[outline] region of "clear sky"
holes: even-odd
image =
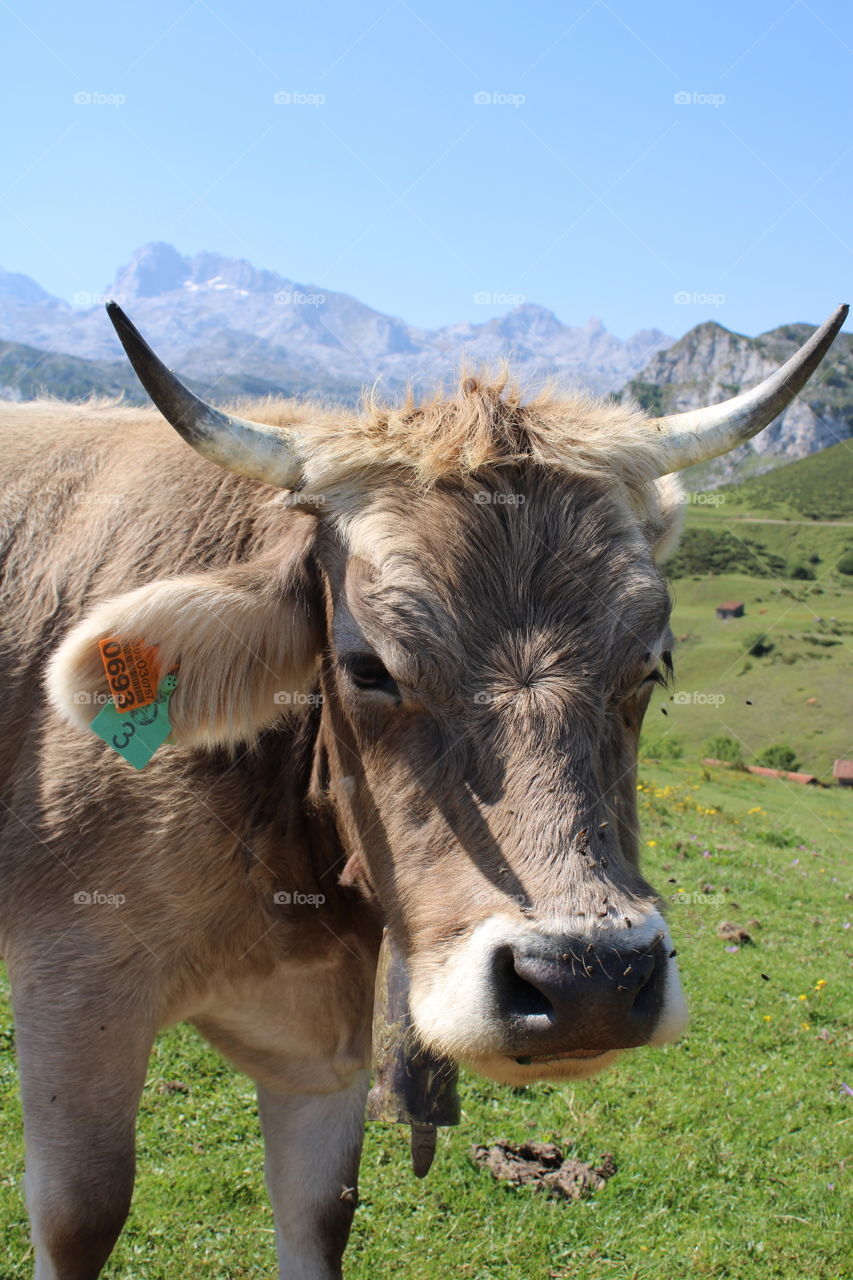
[[[582,324],[593,313],[620,337],[652,325],[677,335],[707,317],[751,334],[785,321],[819,321],[851,293],[853,8],[848,0],[647,0],[514,0],[329,0],[315,5],[284,0],[146,0],[146,4],[0,0],[2,163],[0,170],[0,266],[29,274],[60,297],[101,290],[136,247],[152,239],[173,242],[184,254],[206,249],[243,257],[298,281],[350,292],[372,306],[423,326],[488,319],[521,298],[551,307],[565,323]]]

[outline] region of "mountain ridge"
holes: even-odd
[[[187,256],[163,241],[137,249],[103,294],[77,294],[78,308],[50,295],[27,275],[0,270],[0,396],[25,399],[41,392],[78,397],[86,386],[99,394],[124,394],[132,401],[141,401],[102,305],[109,295],[125,307],[161,357],[206,397],[221,403],[241,396],[298,395],[354,404],[366,385],[394,400],[410,385],[419,394],[454,381],[460,369],[507,362],[522,386],[553,379],[567,389],[581,384],[599,394],[633,397],[654,417],[727,399],[776,370],[812,332],[812,325],[787,323],[754,338],[731,331],[714,320],[702,321],[676,341],[652,328],[622,340],[593,315],[582,326],[565,326],[551,309],[523,299],[505,313],[481,322],[462,321],[428,331],[376,310],[349,295],[294,280],[249,262],[209,251]],[[853,436],[853,336],[842,333],[820,370],[784,414],[747,446],[687,472],[688,486],[710,488],[762,472]]]
[[[522,383],[553,376],[585,383],[599,393],[614,391],[673,339],[653,328],[623,340],[611,334],[595,316],[583,326],[566,326],[547,308],[525,301],[503,315],[477,323],[463,322],[426,330],[378,311],[344,293],[293,280],[245,261],[206,251],[187,257],[162,241],[138,249],[103,294],[74,295],[83,305],[76,309],[23,278],[0,272],[0,334],[8,340],[87,359],[108,360],[119,358],[120,349],[99,305],[110,296],[126,307],[165,360],[194,376],[206,377],[203,348],[215,338],[220,338],[220,367],[236,375],[251,352],[253,367],[272,382],[281,359],[311,375],[371,385],[377,379],[394,393],[410,383],[421,389],[454,377],[461,364],[478,365],[509,359]]]

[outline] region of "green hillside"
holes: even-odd
[[[683,542],[667,568],[674,600],[673,626],[676,636],[676,694],[657,696],[646,722],[644,749],[650,754],[682,753],[685,759],[698,759],[711,738],[721,735],[739,742],[744,761],[751,764],[763,750],[780,742],[792,747],[803,769],[829,781],[834,758],[853,756],[853,461],[853,443],[842,443],[747,482],[708,493],[689,493]],[[716,605],[732,599],[745,603],[745,617],[722,621],[715,616]]]
[[[0,340],[0,397],[25,401],[47,396],[70,401],[81,401],[94,396],[123,396],[127,403],[144,404],[148,400],[127,360],[102,361],[49,352],[25,345]],[[314,398],[349,404],[356,403],[361,391],[359,384],[329,376],[315,375],[283,363],[273,379],[247,374],[222,376],[211,382],[188,378],[182,380],[203,399],[220,404],[228,404],[245,398],[286,397]]]
[[[728,486],[720,491],[733,508],[754,510],[765,516],[770,516],[840,521],[853,519],[853,440],[840,442],[809,456],[758,477],[749,479],[739,486]]]

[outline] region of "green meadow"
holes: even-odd
[[[468,1077],[462,1079],[463,1120],[458,1128],[442,1131],[435,1166],[423,1183],[409,1172],[405,1135],[397,1126],[368,1126],[358,1211],[348,1256],[348,1280],[372,1280],[392,1274],[402,1280],[668,1280],[687,1276],[731,1280],[841,1280],[852,1275],[850,1158],[853,1117],[850,1011],[848,968],[853,914],[848,856],[853,794],[675,762],[643,765],[640,786],[645,864],[652,881],[672,899],[670,916],[691,1011],[691,1026],[677,1046],[634,1052],[597,1080],[514,1091]],[[189,1029],[179,1026],[158,1038],[140,1113],[138,1185],[130,1219],[105,1274],[113,1280],[258,1279],[275,1275],[271,1216],[263,1187],[262,1150],[251,1083],[235,1074]],[[497,1183],[469,1157],[472,1144],[530,1139],[553,1141],[592,1164],[609,1151],[618,1168],[604,1189],[579,1202],[551,1201],[534,1188]],[[20,1188],[23,1160],[10,1013],[4,998],[0,1000],[0,1104],[3,1116],[0,1186],[0,1280],[23,1280],[33,1267]],[[741,926],[752,939],[732,949],[716,933],[723,920]]]
[[[644,728],[644,748],[648,755],[679,755],[686,760],[700,761],[711,738],[722,735],[736,740],[748,765],[766,748],[781,743],[792,747],[802,770],[829,782],[835,758],[853,756],[853,444],[843,443],[739,485],[707,493],[689,490],[683,542],[671,565],[677,687],[671,699],[659,699],[651,707]],[[744,603],[744,617],[718,620],[715,606],[731,601]]]

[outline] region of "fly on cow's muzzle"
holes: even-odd
[[[411,1152],[413,1172],[419,1178],[425,1177],[431,1166],[436,1149],[437,1127],[459,1124],[460,1106],[456,1087],[458,1072],[453,1062],[426,1049],[417,1042],[409,1007],[409,977],[406,962],[386,928],[383,933],[376,978],[373,1030],[373,1057],[375,1081],[368,1098],[367,1115],[369,1120],[409,1124],[411,1131]]]

